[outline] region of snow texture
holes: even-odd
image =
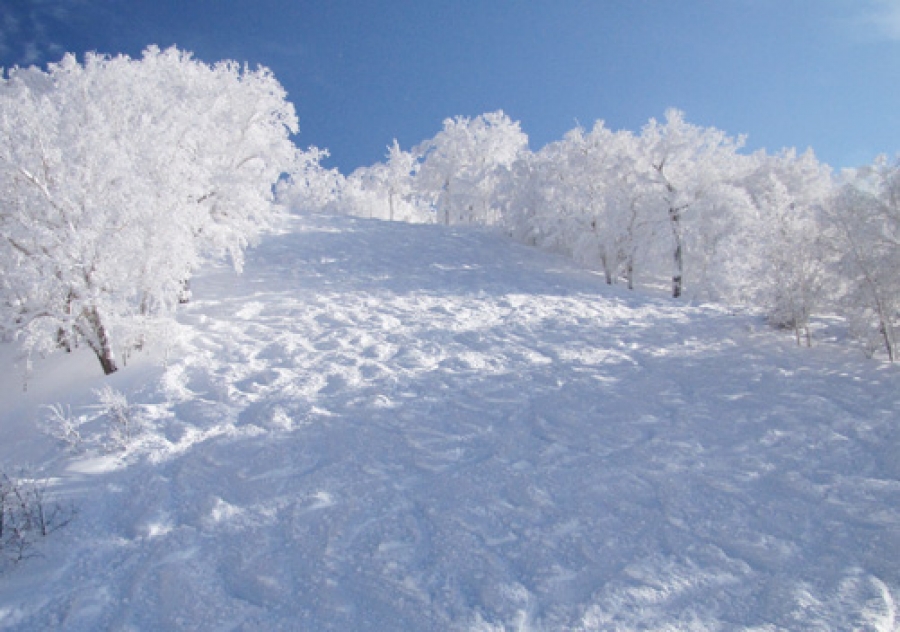
[[[799,350],[790,335],[774,334],[753,316],[622,291],[570,262],[480,231],[314,215],[300,216],[249,254],[243,276],[221,267],[197,276],[193,296],[164,345],[107,379],[83,351],[37,367],[23,393],[21,368],[12,368],[12,349],[3,348],[0,458],[6,469],[23,466],[52,479],[52,492],[79,508],[75,522],[40,542],[37,556],[0,573],[0,630],[851,630],[894,631],[900,623],[900,380],[896,371],[835,344]],[[136,434],[125,451],[101,450],[96,391],[106,384],[126,398]],[[83,447],[68,451],[37,429],[52,403],[82,416]]]

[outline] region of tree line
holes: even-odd
[[[346,175],[319,167],[319,155],[304,167],[305,176],[285,183],[280,196],[293,204],[380,219],[492,226],[525,243],[569,256],[601,271],[609,284],[624,283],[630,288],[667,286],[672,296],[750,306],[763,310],[772,326],[794,330],[798,344],[812,344],[811,319],[816,313],[842,316],[869,356],[880,352],[892,361],[898,355],[896,332],[900,306],[900,162],[881,157],[867,167],[835,173],[809,150],[802,153],[790,148],[776,153],[744,151],[746,138],[689,123],[681,111],[668,110],[663,120],[651,120],[637,132],[610,130],[601,120],[589,129],[578,127],[537,151],[531,151],[520,125],[501,112],[445,119],[442,131],[405,152],[394,141],[384,161]]]
[[[635,132],[609,130],[602,121],[587,129],[579,127],[535,152],[518,124],[501,112],[447,119],[435,136],[406,151],[395,140],[384,161],[345,175],[322,166],[327,150],[296,148],[297,117],[281,85],[267,68],[250,69],[230,60],[207,65],[181,50],[150,47],[137,59],[89,54],[80,62],[71,54],[46,68],[0,69],[0,339],[20,341],[27,357],[85,345],[93,351],[105,373],[113,373],[128,354],[143,345],[189,295],[189,279],[202,264],[225,259],[240,271],[244,251],[269,227],[279,205],[395,220],[492,226],[527,244],[565,254],[601,271],[608,283],[625,283],[629,288],[667,286],[673,295],[763,308],[772,325],[794,329],[799,343],[810,344],[813,314],[838,314],[869,353],[896,357],[900,294],[900,163],[882,157],[864,168],[835,174],[810,151],[744,152],[744,138],[689,123],[674,109]]]

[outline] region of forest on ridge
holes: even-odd
[[[501,112],[446,119],[442,131],[406,152],[394,142],[384,162],[359,169],[347,176],[312,165],[311,177],[294,178],[282,191],[282,198],[291,204],[384,219],[493,226],[524,243],[564,254],[604,273],[607,283],[626,283],[629,288],[669,286],[671,295],[763,309],[773,327],[793,329],[799,344],[812,344],[811,319],[814,315],[840,315],[868,355],[883,354],[892,362],[897,353],[896,330],[900,295],[900,280],[894,272],[900,262],[900,163],[883,156],[865,167],[836,174],[810,150],[742,153],[745,138],[689,123],[681,111],[669,109],[663,121],[651,120],[639,131],[612,131],[600,120],[590,129],[576,127],[559,140],[533,152],[520,125]]]
[[[328,151],[294,145],[298,122],[292,103],[271,72],[226,61],[208,65],[179,50],[150,48],[138,59],[89,54],[81,63],[71,54],[46,69],[7,69],[0,83],[0,248],[4,271],[0,286],[0,336],[21,342],[26,356],[88,345],[107,374],[159,332],[159,325],[189,297],[189,278],[206,261],[227,259],[240,270],[243,250],[271,225],[278,208],[345,213],[388,220],[490,226],[528,244],[567,255],[630,288],[669,286],[672,296],[762,308],[773,326],[793,329],[799,344],[812,344],[811,319],[817,315],[839,315],[867,354],[896,358],[900,293],[900,163],[884,156],[868,166],[836,174],[810,151],[743,152],[744,138],[691,123],[675,108],[636,131],[611,130],[600,120],[591,129],[576,127],[559,140],[533,152],[520,125],[501,112],[446,119],[437,135],[406,151],[395,141],[382,162],[345,175],[321,165]]]

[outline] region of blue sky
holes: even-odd
[[[329,163],[345,172],[383,159],[394,137],[405,149],[439,132],[443,118],[502,109],[521,124],[535,151],[580,123],[587,126],[602,118],[610,128],[638,130],[650,117],[661,118],[668,107],[683,109],[691,122],[748,135],[748,148],[812,147],[821,159],[838,168],[870,162],[877,154],[900,152],[900,0],[84,0],[0,0],[0,66],[40,64],[59,59],[65,51],[138,54],[149,44],[180,47],[209,62],[225,58],[271,67],[297,108],[301,129],[297,144],[325,147],[333,153]]]

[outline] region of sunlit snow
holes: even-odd
[[[192,281],[193,297],[166,341],[109,378],[103,378],[89,356],[56,357],[52,372],[39,363],[23,393],[21,370],[5,348],[0,417],[3,466],[60,478],[53,490],[79,508],[76,521],[40,542],[38,555],[0,573],[0,628],[14,630],[549,630],[896,629],[900,578],[900,381],[896,371],[834,342],[804,350],[751,315],[608,288],[601,277],[562,260],[482,231],[312,215],[297,217],[250,253],[242,276],[224,268],[209,270]],[[140,425],[127,451],[109,452],[102,422],[89,414],[104,383],[124,392]],[[85,416],[82,449],[71,451],[36,430],[54,402]]]

